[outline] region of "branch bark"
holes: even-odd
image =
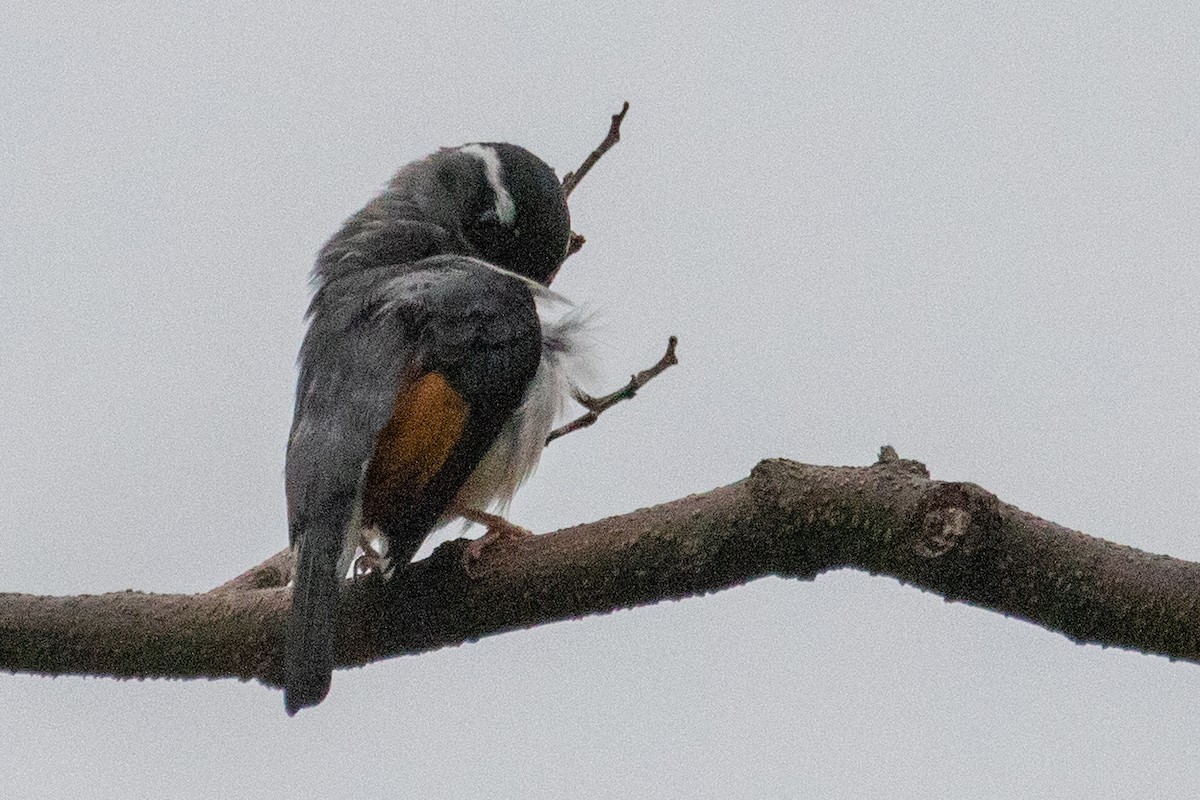
[[[887,575],[946,597],[1024,619],[1081,642],[1120,647],[1200,663],[1200,564],[1142,552],[1055,525],[1002,502],[979,486],[930,480],[926,468],[885,448],[878,462],[870,467],[821,467],[780,460],[764,461],[739,483],[647,509],[489,548],[468,574],[463,568],[463,540],[447,543],[385,584],[373,577],[343,586],[337,664],[346,667],[466,642],[520,628],[727,589],[770,574],[808,580],[829,569],[854,568]],[[238,678],[278,685],[290,590],[284,587],[287,557],[280,554],[221,587],[201,595],[159,595],[131,592],[69,597],[0,594],[0,668],[14,672],[100,675],[117,677]]]

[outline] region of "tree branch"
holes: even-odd
[[[584,161],[576,171],[567,173],[562,180],[564,195],[568,197],[596,163],[620,140],[620,128],[625,116],[629,110],[629,104],[626,100],[623,104],[621,111],[611,116],[610,127],[605,137],[600,144]]]
[[[678,363],[675,351],[678,341],[676,336],[670,336],[666,352],[655,365],[632,376],[629,382],[619,390],[596,399],[580,393],[575,398],[578,403],[588,410],[584,415],[551,431],[546,438],[547,445],[557,438],[593,425],[602,413],[618,403],[633,398],[641,388],[668,368]]]
[[[623,104],[621,111],[611,117],[610,128],[601,143],[584,161],[578,169],[565,175],[562,181],[564,196],[569,199],[570,195],[595,164],[620,140],[620,128],[625,116],[629,109],[629,104],[626,100]],[[580,250],[586,242],[586,238],[580,234],[572,231],[569,238],[567,250],[564,259],[568,258]]]
[[[1028,620],[1079,642],[1126,648],[1200,663],[1200,564],[1142,552],[1060,527],[1004,503],[974,484],[931,481],[923,465],[886,452],[870,467],[818,467],[782,460],[763,461],[742,482],[658,506],[540,536],[519,539],[488,549],[468,574],[463,570],[463,540],[447,543],[385,584],[370,578],[343,586],[337,661],[342,668],[465,642],[516,629],[720,590],[770,575],[809,580],[824,571],[847,567],[891,576],[939,595]],[[237,580],[201,595],[158,595],[130,592],[70,597],[0,594],[0,668],[15,672],[146,677],[238,677],[278,685],[289,594],[286,588],[255,588],[255,580]]]

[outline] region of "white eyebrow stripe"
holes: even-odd
[[[484,162],[487,179],[496,196],[495,211],[500,222],[505,225],[512,225],[515,220],[516,214],[515,204],[510,194],[502,183],[501,178],[502,165],[494,148],[478,144],[463,146],[460,151],[477,157]]]

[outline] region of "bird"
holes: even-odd
[[[552,168],[528,150],[510,143],[480,142],[441,150],[401,167],[381,193],[352,215],[319,251],[312,273],[313,294],[300,353],[293,420],[287,446],[285,476],[290,541],[294,556],[292,603],[284,652],[284,700],[288,716],[323,701],[331,685],[339,586],[348,574],[355,548],[361,546],[371,568],[390,580],[397,565],[410,562],[431,530],[459,518],[487,526],[486,540],[525,532],[488,508],[504,507],[538,462],[546,437],[584,372],[585,315],[548,287],[567,255],[572,226],[564,188]],[[569,311],[554,319],[547,311],[565,304]]]

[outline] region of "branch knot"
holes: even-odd
[[[959,551],[960,557],[966,557],[984,543],[980,540],[992,529],[998,501],[992,494],[971,483],[955,482],[934,482],[933,486],[922,495],[912,519],[920,531],[911,548],[924,559],[939,559],[954,551]]]
[[[921,536],[913,546],[919,554],[927,558],[938,558],[953,549],[970,528],[971,516],[965,509],[958,507],[942,507],[932,509],[926,513],[922,522]]]

